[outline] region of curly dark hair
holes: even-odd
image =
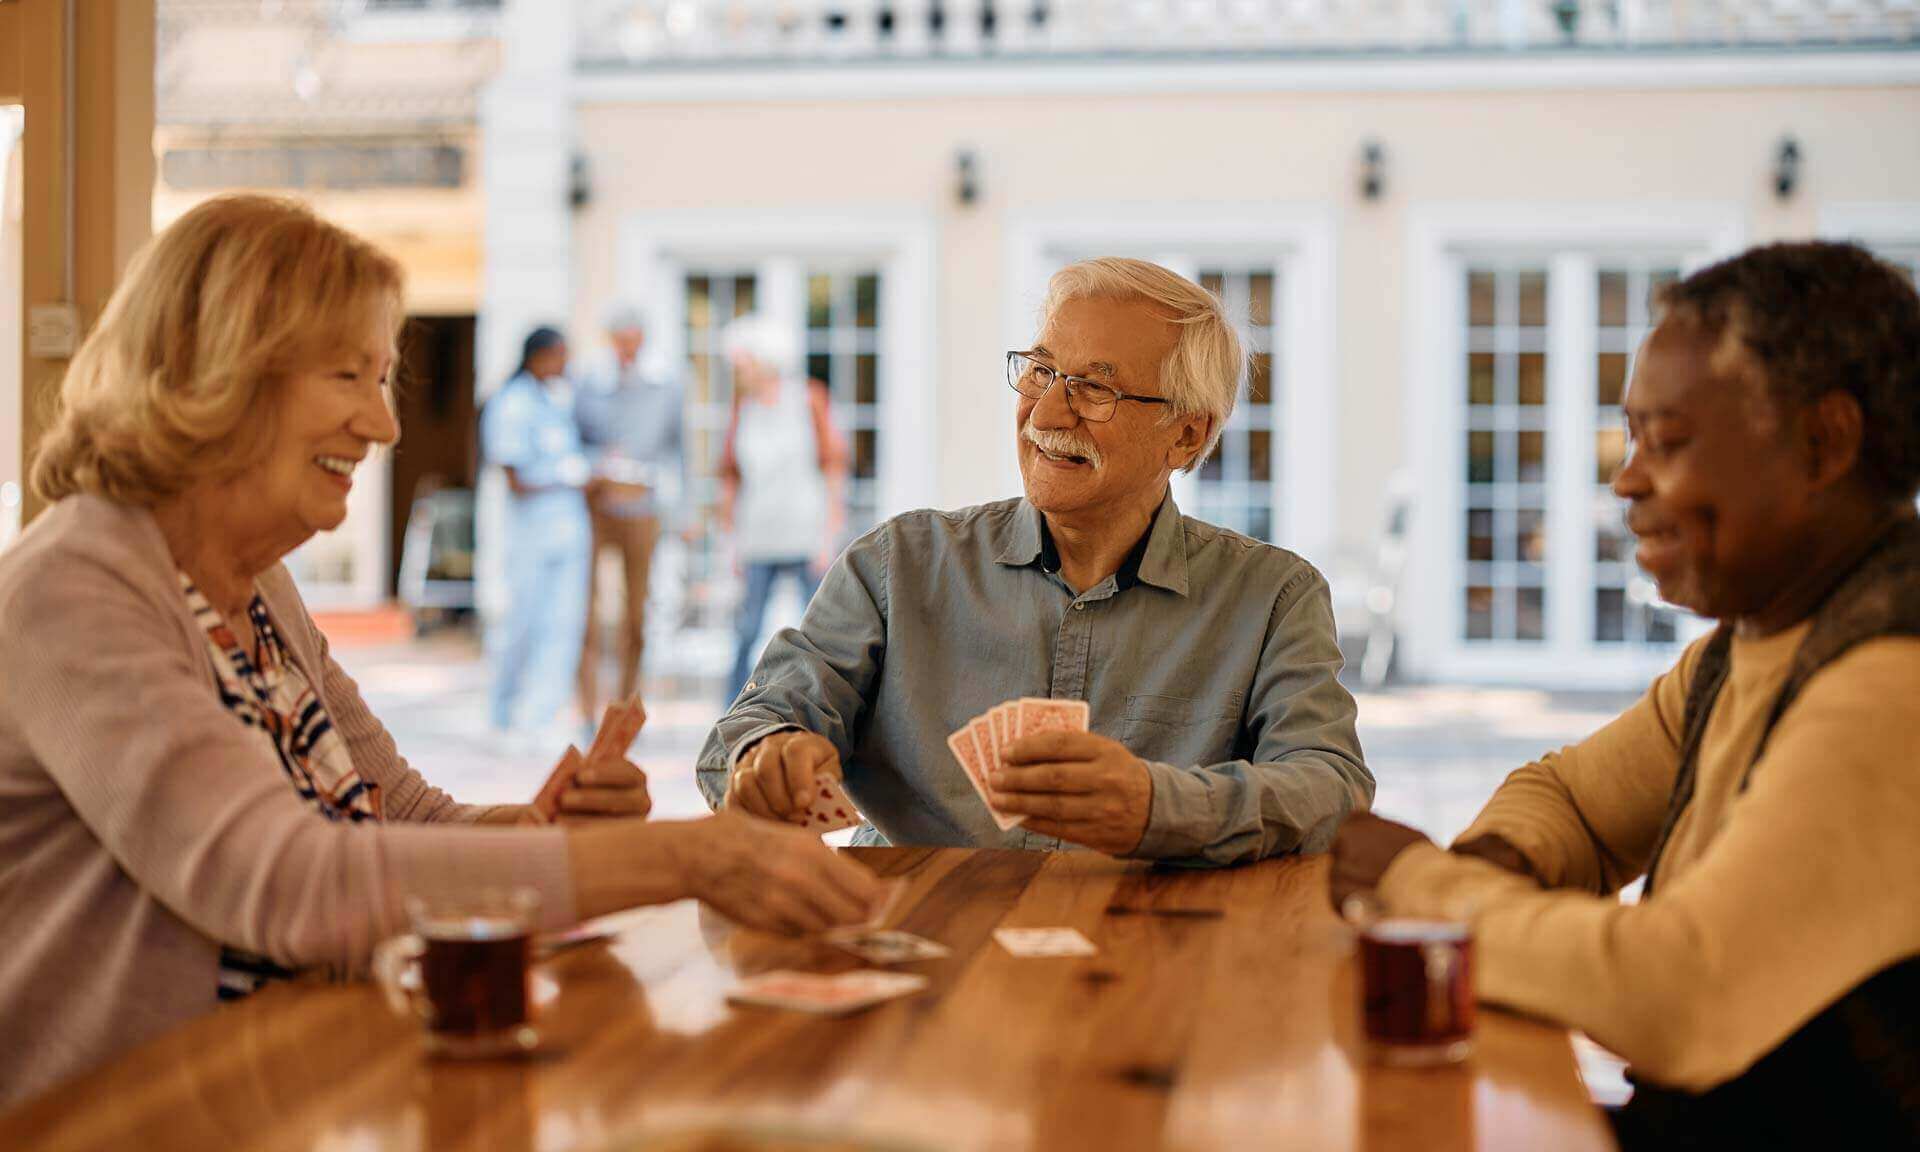
[[[1706,268],[1666,288],[1659,296],[1660,315],[1693,322],[1714,337],[1730,331],[1759,363],[1775,401],[1796,406],[1812,403],[1831,391],[1842,390],[1853,396],[1862,410],[1864,433],[1859,470],[1874,490],[1892,499],[1912,499],[1920,489],[1920,295],[1904,273],[1853,243],[1801,242],[1761,246]]]

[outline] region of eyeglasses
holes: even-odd
[[[1087,422],[1104,422],[1112,419],[1120,401],[1126,400],[1144,404],[1170,404],[1168,398],[1130,394],[1091,379],[1069,375],[1037,360],[1029,352],[1009,351],[1007,355],[1008,383],[1021,396],[1039,400],[1057,382],[1064,384],[1069,409]]]

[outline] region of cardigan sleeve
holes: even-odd
[[[529,886],[541,893],[544,923],[561,926],[574,918],[565,835],[559,830],[333,823],[317,817],[289,788],[267,744],[228,713],[207,683],[202,659],[168,611],[97,556],[68,560],[56,576],[16,582],[0,607],[0,662],[8,678],[0,709],[80,818],[128,876],[201,933],[288,964],[360,969],[378,940],[403,929],[405,897],[447,895],[487,886]],[[348,722],[363,728],[377,725],[351,689]],[[416,793],[412,807],[438,803]]]
[[[332,656],[328,640],[306,608],[293,579],[283,566],[278,566],[260,580],[261,592],[283,627],[297,637],[296,658],[306,667],[317,671],[317,689],[334,726],[345,743],[355,770],[381,788],[384,819],[413,823],[471,823],[479,819],[486,806],[459,804],[452,796],[427,782],[403,757],[390,733],[367,706],[355,681]]]

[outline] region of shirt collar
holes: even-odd
[[[1188,558],[1182,516],[1169,489],[1148,531],[1125,559],[1115,577],[1117,588],[1124,589],[1139,581],[1185,596],[1189,590]],[[1007,529],[1005,542],[995,561],[1012,566],[1038,565],[1048,572],[1058,571],[1058,557],[1040,511],[1022,498]]]

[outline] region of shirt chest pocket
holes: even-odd
[[[1223,698],[1199,699],[1156,694],[1129,695],[1123,717],[1121,741],[1138,757],[1182,764],[1210,763],[1231,758],[1231,750],[1241,717],[1244,694],[1235,690]]]

